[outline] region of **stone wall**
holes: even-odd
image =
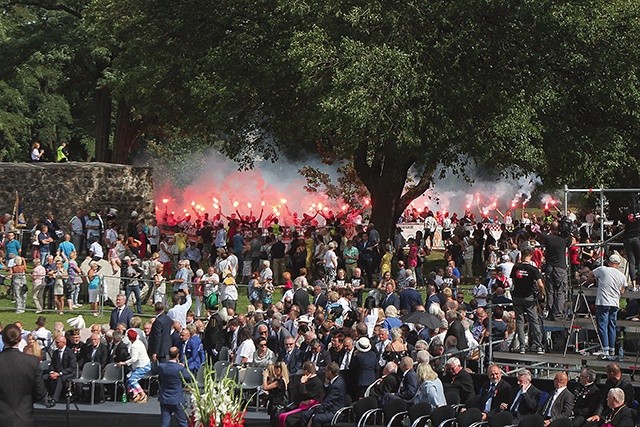
[[[153,170],[149,167],[139,167],[102,163],[68,162],[70,163],[0,163],[0,213],[13,213],[16,191],[18,191],[25,217],[31,226],[34,218],[43,219],[47,212],[53,212],[60,226],[68,228],[68,221],[79,208],[95,211],[102,210],[106,213],[108,207],[118,209],[118,222],[125,226],[131,211],[135,210],[146,215],[154,214],[153,185]]]

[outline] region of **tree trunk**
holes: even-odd
[[[374,154],[372,160],[365,142],[358,147],[354,155],[354,167],[359,177],[367,188],[371,196],[371,207],[372,211],[371,220],[375,225],[380,235],[382,242],[392,236],[398,219],[403,212],[412,201],[424,193],[430,186],[436,165],[423,165],[423,170],[418,182],[409,188],[405,188],[408,171],[415,164],[415,159],[397,148],[395,144],[388,144],[386,150]]]
[[[140,132],[141,128],[141,122],[132,120],[131,113],[131,109],[126,100],[120,98],[116,118],[112,160],[113,163],[129,164],[131,161],[130,156]]]
[[[96,90],[95,97],[96,112],[95,133],[95,160],[99,162],[107,162],[110,160],[109,155],[109,142],[111,130],[112,99],[110,90],[105,86],[102,87]]]
[[[392,149],[375,153],[371,160],[366,143],[362,143],[354,154],[354,168],[371,195],[371,207],[372,211],[371,220],[375,225],[383,242],[392,235],[398,218],[406,206],[401,204],[401,199],[406,180],[407,173],[412,163],[406,156],[396,158]]]

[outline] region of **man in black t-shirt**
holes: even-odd
[[[544,354],[544,348],[542,345],[542,334],[540,317],[538,312],[537,297],[538,294],[544,294],[544,286],[540,270],[531,262],[531,249],[527,248],[522,250],[522,262],[514,265],[510,276],[513,282],[512,291],[513,304],[516,315],[516,329],[519,346],[519,352],[525,354],[525,333],[524,329],[525,321],[525,313],[528,319],[531,338],[529,347],[531,351],[535,351],[539,354]]]
[[[566,238],[559,235],[559,222],[553,221],[550,226],[550,234],[543,235],[541,240],[545,247],[545,260],[546,302],[550,320],[564,316],[567,311],[565,295],[566,295],[568,282],[566,259],[566,249],[570,246],[571,242],[570,238]]]

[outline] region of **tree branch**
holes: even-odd
[[[11,6],[27,6],[36,7],[51,11],[62,11],[67,13],[79,19],[82,18],[81,12],[63,4],[57,3],[48,4],[44,2],[42,2],[31,0],[23,1],[25,0],[14,0],[0,3],[0,7],[5,9]]]
[[[366,142],[360,142],[354,152],[353,157],[353,161],[354,167],[359,177],[365,186],[369,188],[372,184],[371,168],[367,162],[368,148]]]
[[[405,193],[401,197],[399,201],[399,205],[402,211],[415,199],[421,195],[430,188],[433,179],[433,175],[435,171],[435,166],[427,166],[424,170],[420,177],[419,181],[415,186],[409,187]]]

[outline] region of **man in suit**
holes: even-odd
[[[413,360],[408,356],[402,358],[399,365],[401,372],[401,380],[397,392],[385,394],[382,399],[382,405],[394,399],[402,399],[408,401],[412,400],[416,395],[418,388],[418,382],[417,375],[413,367]]]
[[[300,281],[298,277],[294,282],[296,289],[293,295],[293,304],[299,306],[302,312],[307,312],[307,307],[310,303],[310,297],[308,291],[304,287],[306,280],[301,280]]]
[[[65,336],[58,336],[55,340],[56,349],[53,354],[50,365],[50,370],[47,378],[45,382],[48,388],[50,398],[46,407],[53,407],[58,401],[64,387],[66,387],[68,381],[74,378],[76,374],[77,363],[76,358],[72,350],[67,347],[67,342]]]
[[[521,419],[525,416],[533,414],[537,412],[540,403],[541,391],[532,385],[532,376],[530,371],[525,369],[517,373],[517,378],[518,388],[512,390],[512,397],[509,403],[503,403],[500,405],[500,409],[510,411],[516,419]]]
[[[283,327],[281,321],[278,319],[273,319],[271,322],[271,330],[269,336],[267,340],[267,345],[269,349],[270,349],[279,356],[283,354],[285,350],[285,341],[287,337],[291,337],[291,333],[287,329]]]
[[[180,332],[180,336],[182,343],[180,348],[180,362],[195,374],[204,362],[205,355],[200,338],[197,336],[192,336],[190,330],[186,328]]]
[[[470,375],[462,366],[460,360],[456,357],[451,357],[446,361],[445,368],[451,378],[451,382],[445,382],[444,385],[445,392],[450,391],[456,391],[460,397],[460,402],[467,402],[469,398],[473,397],[475,394],[472,377]]]
[[[81,355],[83,363],[95,362],[99,363],[103,370],[108,362],[109,354],[106,345],[102,344],[100,334],[95,333],[90,336],[89,341],[83,348]]]
[[[557,372],[554,378],[554,392],[548,396],[547,402],[541,405],[539,412],[544,418],[545,427],[549,425],[552,422],[559,419],[568,419],[573,416],[573,409],[575,397],[567,388],[568,380],[568,375],[564,372]]]
[[[226,345],[231,352],[235,352],[240,343],[238,340],[238,334],[241,327],[239,323],[238,318],[233,318],[228,321],[227,325],[226,338]]]
[[[112,348],[109,354],[109,363],[117,363],[125,361],[129,358],[129,353],[127,345],[123,341],[123,333],[114,330],[113,335],[113,339]]]
[[[459,350],[463,350],[468,348],[468,341],[467,343],[465,328],[462,322],[460,314],[455,310],[448,310],[446,313],[446,318],[448,325],[447,332],[445,336],[445,342],[447,337],[454,336],[456,339],[456,348]]]
[[[488,366],[488,371],[489,382],[483,385],[479,401],[479,408],[483,413],[483,421],[486,421],[488,417],[494,414],[500,410],[500,406],[504,403],[509,403],[511,395],[511,386],[502,379],[502,371],[497,365],[493,364]]]
[[[408,286],[400,292],[399,298],[400,300],[400,310],[405,310],[408,312],[412,312],[416,311],[416,307],[423,305],[423,301],[420,293],[415,288],[416,284],[414,278],[408,282]]]
[[[21,341],[21,330],[16,326],[12,324],[6,326],[2,332],[3,350],[0,354],[0,417],[4,426],[11,427],[34,427],[33,410],[33,403],[42,400],[46,395],[46,391],[39,366],[38,360],[34,356],[23,354],[18,348]]]
[[[292,336],[288,336],[284,341],[285,350],[281,352],[278,358],[278,361],[284,361],[287,366],[288,371],[291,375],[295,374],[301,370],[303,361],[302,359],[302,355],[299,349],[295,347],[295,342]]]
[[[126,305],[126,301],[125,296],[120,294],[116,298],[116,307],[112,310],[110,318],[110,328],[115,330],[118,324],[121,323],[125,324],[128,330],[131,326],[131,319],[134,315],[133,311]]]
[[[314,296],[313,297],[313,303],[316,307],[320,307],[325,308],[327,304],[328,300],[327,296],[325,292],[323,292],[321,285],[317,284],[314,287],[313,292]]]
[[[189,380],[191,377],[187,369],[178,362],[180,352],[177,347],[171,347],[168,351],[168,361],[157,365],[153,370],[159,375],[160,385],[158,400],[160,404],[161,412],[161,427],[169,427],[172,416],[175,416],[178,423],[181,427],[188,427],[187,418],[183,408],[185,401],[185,397],[183,391],[183,378]]]
[[[331,357],[329,351],[324,349],[322,345],[318,339],[313,339],[310,344],[311,351],[305,353],[304,357],[304,361],[311,361],[315,365],[318,372],[320,373],[324,372],[325,368],[331,363]]]
[[[400,308],[400,301],[399,297],[395,293],[395,285],[392,283],[386,283],[386,295],[381,304],[381,308],[385,311],[388,306],[393,305],[399,310]]]
[[[165,312],[165,305],[161,302],[157,302],[154,306],[156,317],[153,323],[148,342],[148,354],[152,361],[165,362],[169,349],[171,346],[171,337],[173,321],[171,319]]]
[[[346,398],[346,385],[344,380],[339,374],[339,365],[335,363],[330,363],[325,370],[325,392],[321,403],[317,406],[302,412],[300,425],[306,426],[311,422],[312,427],[320,427],[331,422],[332,418],[339,409],[345,406]]]
[[[593,370],[585,367],[581,371],[579,378],[579,385],[575,392],[574,406],[573,410],[574,414],[574,426],[579,427],[583,425],[586,419],[596,413],[600,391],[595,384],[596,376],[596,372]]]
[[[623,390],[625,395],[625,405],[630,408],[634,405],[632,405],[634,398],[634,389],[632,384],[628,381],[622,378],[622,373],[620,367],[617,363],[609,363],[606,368],[607,380],[601,389],[595,414],[586,419],[590,422],[600,422],[603,418],[602,416],[603,412],[607,407],[607,399],[609,390],[613,388],[619,388]]]
[[[399,385],[398,381],[397,372],[398,367],[395,362],[388,362],[383,369],[382,373],[382,377],[375,381],[375,384],[372,388],[369,395],[377,398],[379,403],[385,394],[391,393],[397,390]]]
[[[80,360],[83,362],[78,361],[78,366],[84,366],[85,363],[95,362],[99,364],[102,370],[104,370],[109,358],[109,352],[106,345],[101,342],[101,335],[98,333],[93,333],[84,345],[80,354]],[[95,387],[96,400],[103,402],[104,400],[104,387],[100,385]],[[78,384],[76,387],[76,395],[82,395],[82,386]]]

